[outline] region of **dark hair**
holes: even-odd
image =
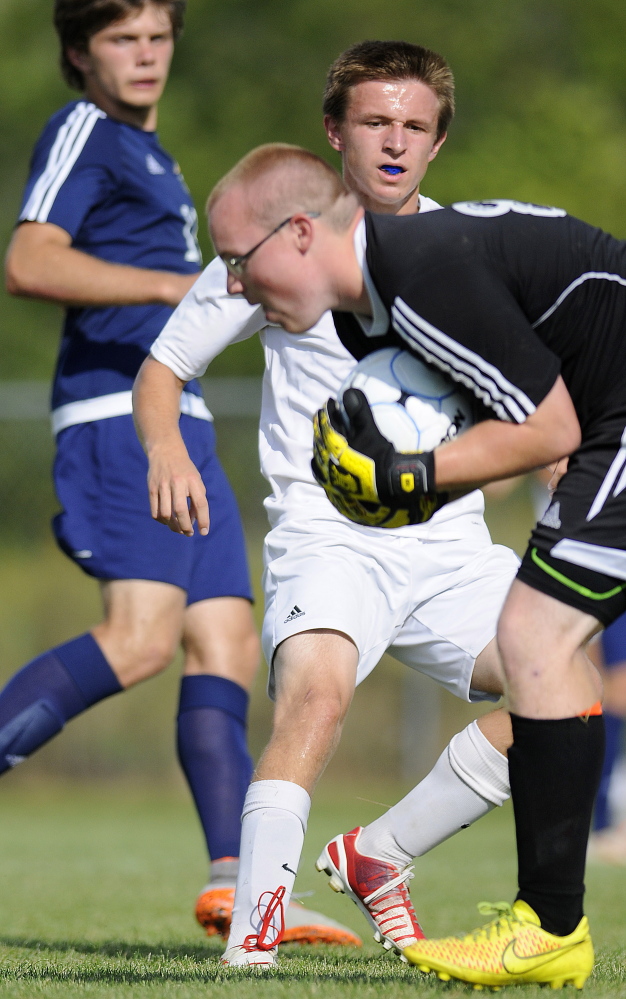
[[[67,55],[67,49],[71,48],[87,52],[90,37],[111,24],[123,20],[135,12],[139,13],[149,1],[168,10],[171,21],[174,39],[178,38],[182,31],[187,0],[55,0],[54,11],[54,23],[61,45],[60,63],[62,75],[70,87],[81,91],[84,86],[83,74],[71,63]]]
[[[365,41],[352,45],[339,56],[331,66],[328,73],[323,98],[323,112],[340,124],[345,117],[350,89],[359,83],[367,81],[413,79],[419,80],[432,89],[439,101],[438,139],[446,132],[454,113],[454,80],[451,70],[444,58],[434,51],[402,41]]]

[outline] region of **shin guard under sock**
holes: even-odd
[[[178,735],[177,744],[179,760],[191,790],[206,840],[209,856],[213,859],[239,857],[242,807],[252,774],[252,763],[246,743],[246,722],[248,695],[240,685],[223,677],[203,674],[184,676],[181,682],[179,710],[177,722]]]
[[[230,934],[227,947],[241,946],[249,936],[259,933],[263,916],[269,901],[277,891],[281,891],[283,912],[287,911],[298,867],[307,824],[311,801],[306,790],[293,782],[280,780],[262,780],[251,784],[244,802],[240,862]],[[277,937],[281,922],[278,911],[270,929],[270,939]]]
[[[0,774],[22,761],[61,730],[67,721],[95,703],[121,690],[120,684],[92,635],[88,633],[44,653],[26,665],[13,676],[0,693]]]
[[[575,929],[583,915],[584,875],[587,844],[594,800],[600,777],[604,750],[604,728],[602,715],[551,720],[536,720],[512,715],[514,742],[508,753],[511,789],[515,815],[519,873],[519,898],[527,902],[536,912],[544,929],[556,935],[567,935]]]
[[[416,857],[422,855],[504,802],[509,795],[507,758],[498,752],[487,739],[475,721],[452,739],[429,774],[404,798],[380,817],[363,829],[359,842],[361,852],[387,861],[402,869]]]

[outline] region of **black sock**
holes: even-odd
[[[567,935],[575,929],[583,915],[584,875],[587,844],[594,801],[600,779],[604,750],[604,725],[602,716],[580,717],[552,720],[536,720],[511,714],[514,742],[508,753],[511,790],[515,816],[518,857],[519,885],[518,899],[526,901],[536,912],[544,929],[556,935]]]

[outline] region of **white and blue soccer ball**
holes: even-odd
[[[444,441],[452,439],[472,425],[476,421],[473,397],[444,374],[426,365],[409,352],[396,348],[384,348],[369,355],[359,362],[344,381],[339,391],[339,406],[345,390],[352,387],[363,391],[370,405],[376,425],[383,435],[400,452],[430,451]]]

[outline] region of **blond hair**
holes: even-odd
[[[332,228],[345,229],[354,215],[357,205],[353,195],[349,193],[340,175],[325,160],[304,148],[283,143],[271,143],[257,147],[247,154],[219,180],[211,192],[207,201],[206,210],[208,215],[217,201],[232,187],[241,187],[248,190],[251,216],[259,223],[270,226],[278,224],[284,217],[301,212],[320,212]]]

